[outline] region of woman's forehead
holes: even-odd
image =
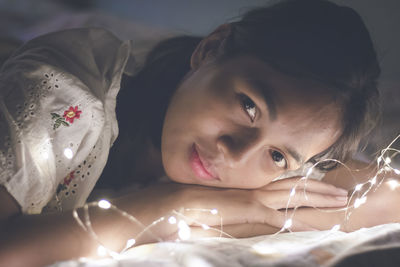
[[[227,61],[223,67],[223,76],[228,75],[227,79],[235,79],[236,83],[241,83],[245,86],[258,92],[261,98],[273,109],[276,105],[276,110],[283,106],[296,104],[298,109],[303,105],[308,106],[313,105],[318,109],[327,104],[334,104],[338,106],[335,100],[333,88],[330,87],[323,83],[306,77],[289,75],[275,69],[271,65],[251,56],[239,56],[229,61]]]

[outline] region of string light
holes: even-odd
[[[195,226],[199,226],[206,231],[211,230],[219,232],[220,236],[225,236],[231,238],[235,238],[222,230],[223,220],[216,208],[210,209],[197,209],[185,208],[184,211],[192,211],[207,212],[220,217],[220,228],[215,228],[186,216],[184,213],[173,210],[174,216],[161,217],[150,224],[146,226],[144,225],[132,215],[124,211],[120,210],[115,206],[111,204],[108,200],[102,199],[102,200],[85,204],[83,208],[83,221],[79,216],[77,209],[73,210],[73,216],[79,226],[91,236],[99,245],[97,249],[98,256],[117,258],[123,252],[136,245],[136,241],[145,233],[149,234],[156,240],[160,242],[164,240],[150,230],[152,228],[161,223],[167,218],[170,225],[177,225],[179,240],[187,240],[191,238],[191,229],[186,221],[190,221]],[[110,209],[115,211],[140,227],[142,231],[138,233],[136,237],[127,240],[124,250],[118,253],[109,249],[101,243],[98,237],[92,228],[89,213],[89,207],[96,207],[107,210]],[[372,189],[376,189],[382,184],[385,179],[385,174],[391,172],[400,175],[400,170],[394,168],[389,164],[393,164],[393,154],[390,158],[386,153],[393,152],[400,155],[400,151],[391,148],[394,142],[400,138],[400,134],[386,148],[382,150],[380,155],[376,160],[378,169],[375,175],[365,183],[357,184],[354,189],[349,199],[347,207],[338,210],[344,210],[347,212],[343,219],[349,219],[353,209],[357,209],[367,201],[367,195]],[[331,159],[326,159],[316,163],[308,169],[306,175],[300,179],[291,190],[285,213],[286,218],[283,227],[276,234],[289,230],[293,225],[293,219],[297,206],[293,208],[293,212],[289,215],[288,211],[290,202],[297,192],[296,188],[299,186],[301,181],[307,182],[315,167],[322,162],[327,161],[334,161],[351,171],[348,166],[339,161]],[[393,190],[400,186],[399,182],[393,179],[385,182]],[[272,253],[270,248],[253,246],[258,253]],[[64,155],[70,159],[74,156],[71,148],[65,148]],[[331,228],[329,232],[336,232],[340,230],[342,224],[336,224]],[[361,190],[366,184],[370,184],[367,189]],[[332,212],[336,210],[321,210],[325,212]],[[306,184],[304,184],[304,193],[306,193]],[[380,181],[378,182],[377,175],[383,175],[379,177]],[[354,204],[350,204],[354,196]]]
[[[168,222],[171,224],[176,224],[177,221],[175,217],[174,216],[170,216],[172,217],[169,217]]]
[[[164,216],[153,222],[149,225],[145,226],[133,216],[111,204],[107,199],[103,199],[97,202],[92,202],[88,203],[83,206],[84,219],[83,222],[75,208],[73,211],[73,217],[81,228],[91,236],[99,244],[97,251],[98,256],[103,257],[109,257],[117,259],[120,258],[120,254],[136,245],[136,240],[140,238],[145,233],[151,234],[154,238],[160,242],[164,240],[151,232],[151,228],[165,220]],[[92,228],[89,213],[89,207],[96,207],[107,210],[110,209],[115,211],[133,223],[137,224],[143,230],[137,234],[136,238],[132,238],[127,240],[125,248],[120,253],[109,249],[101,243],[100,239]],[[178,232],[179,240],[188,240],[191,236],[191,230],[189,225],[183,219],[191,220],[184,215],[184,214],[174,210],[172,213],[182,218],[177,225],[179,230]],[[220,230],[218,229],[212,228],[206,224],[199,222],[196,220],[192,220],[196,224],[201,225],[203,230],[213,230],[219,232],[221,237],[223,233],[224,235],[230,238],[234,238],[233,236],[222,232],[222,217],[221,220]],[[218,214],[218,209],[193,209],[187,208],[183,210],[190,211],[195,210],[197,211],[210,213],[214,215]],[[176,224],[177,220],[176,216],[169,216],[167,221],[171,224]]]
[[[72,159],[73,157],[73,151],[69,148],[65,148],[64,151],[64,156],[69,159]]]
[[[103,209],[109,209],[111,207],[111,203],[108,201],[104,199],[103,199],[98,202],[98,206]]]
[[[290,197],[293,197],[295,195],[296,191],[296,189],[294,188],[291,190]]]
[[[98,245],[97,252],[98,256],[103,257],[104,257],[108,256],[108,252],[106,248],[104,246],[100,245],[99,247]]]
[[[49,153],[46,151],[45,151],[41,153],[44,160],[45,158],[45,160],[49,159]]]
[[[293,221],[292,223],[292,219],[288,219],[288,221],[287,219],[283,227],[285,229],[290,229],[290,226],[291,228]]]
[[[400,184],[395,180],[389,180],[387,183],[391,189],[391,190],[395,190],[396,188],[400,186]]]
[[[358,208],[359,207],[366,202],[367,198],[368,197],[363,196],[365,197],[359,198],[357,198],[354,203],[354,208]]]
[[[331,232],[335,232],[339,231],[341,226],[339,225],[341,224],[336,224],[338,225],[334,225],[331,229]]]
[[[204,224],[202,224],[201,227],[205,230],[209,230],[210,228],[208,225]]]
[[[363,185],[364,184],[357,184],[355,187],[354,191],[360,191]]]
[[[211,209],[210,212],[210,213],[214,215],[218,214],[218,210],[214,208],[215,209]]]
[[[129,239],[128,241],[127,239],[126,248],[129,248],[135,245],[136,241],[135,239]]]
[[[191,234],[191,230],[187,223],[183,220],[180,220],[178,224],[178,228],[179,230],[178,234],[180,239],[183,240],[188,240],[190,238]]]
[[[384,166],[383,168],[385,172],[389,172],[393,169],[389,166]]]

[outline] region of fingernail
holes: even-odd
[[[336,196],[336,199],[340,201],[347,201],[348,197],[347,199],[347,196]]]

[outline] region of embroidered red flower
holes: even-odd
[[[63,116],[67,122],[73,123],[75,118],[80,118],[80,113],[81,115],[82,111],[78,110],[78,106],[75,106],[75,108],[71,106],[70,106],[68,110],[64,111],[64,115]]]
[[[64,179],[64,184],[69,185],[70,183],[74,178],[74,171],[70,172]]]

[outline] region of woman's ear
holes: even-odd
[[[219,26],[216,30],[202,40],[198,45],[192,54],[191,59],[191,69],[197,69],[203,62],[214,59],[218,56],[224,53],[225,44],[232,31],[232,24],[224,24]]]

